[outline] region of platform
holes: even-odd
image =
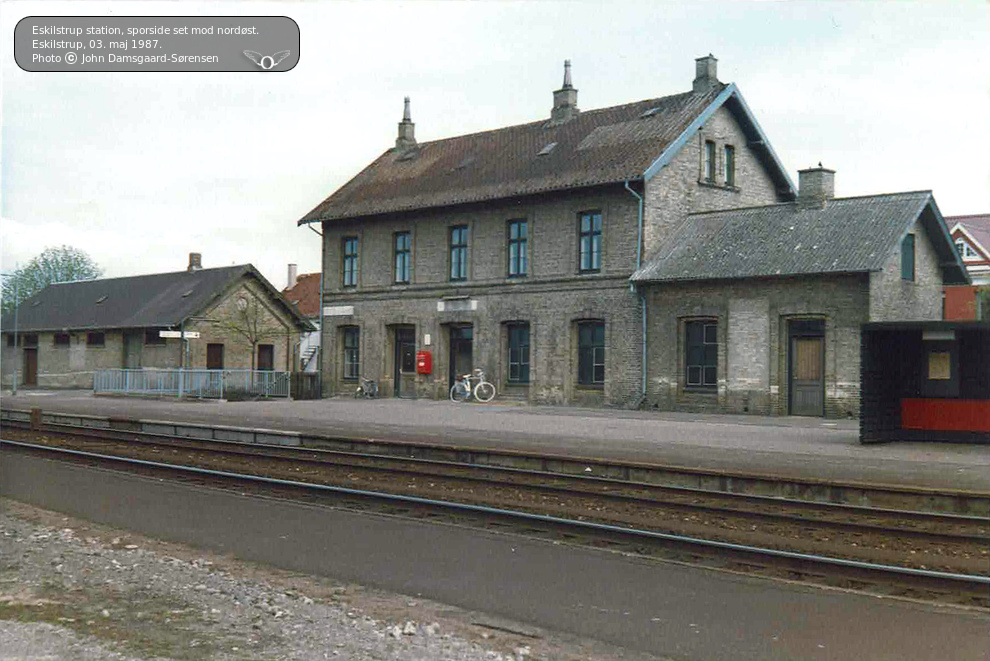
[[[990,492],[990,445],[912,442],[865,445],[858,443],[858,421],[815,418],[718,415],[562,407],[533,407],[511,403],[463,404],[430,400],[357,400],[340,398],[306,401],[229,402],[93,396],[90,391],[20,391],[14,397],[8,391],[0,395],[0,408],[44,410],[95,415],[113,415],[150,420],[168,420],[416,442],[443,443],[464,447],[509,449],[559,455],[726,470],[787,477],[874,484]]]

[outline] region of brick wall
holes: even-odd
[[[528,321],[531,326],[531,385],[511,388],[513,394],[533,402],[629,406],[640,402],[642,352],[641,307],[638,295],[630,291],[627,278],[635,270],[639,203],[621,184],[542,196],[324,224],[324,305],[349,314],[324,318],[324,381],[326,394],[353,392],[357,382],[343,381],[341,326],[360,327],[362,375],[380,381],[384,395],[394,393],[394,328],[399,325],[415,326],[418,347],[434,352],[434,375],[415,377],[415,394],[425,397],[446,397],[448,382],[450,324],[467,323],[474,325],[474,365],[483,367],[501,392],[507,389],[506,321]],[[637,191],[644,195],[645,255],[689,212],[777,202],[775,189],[732,114],[722,107],[661,173]],[[605,320],[606,378],[602,388],[582,388],[577,385],[577,321],[583,319]],[[595,274],[578,273],[578,214],[590,210],[602,211],[602,272]],[[529,276],[522,278],[507,277],[507,222],[521,217],[527,219]],[[469,226],[468,278],[462,282],[449,282],[449,232],[453,225]],[[411,282],[407,285],[393,284],[394,234],[402,230],[411,233]],[[345,237],[360,239],[357,287],[342,288],[342,242]],[[707,138],[717,142],[718,172],[715,184],[701,182],[701,145]],[[456,295],[475,302],[476,310],[437,312],[437,303]],[[736,185],[725,186],[724,147],[728,143],[736,149]]]
[[[647,258],[664,239],[669,231],[677,226],[688,213],[720,210],[778,203],[778,198],[774,184],[751,148],[741,128],[730,111],[723,106],[709,120],[695,136],[691,138],[669,164],[646,185],[645,206],[644,248]],[[703,147],[707,139],[715,142],[717,163],[715,183],[711,184],[703,181]],[[736,166],[735,187],[725,186],[724,148],[726,144],[734,146]]]
[[[189,339],[189,360],[186,367],[205,369],[207,365],[207,345],[213,343],[224,344],[224,369],[252,369],[252,353],[257,367],[257,351],[253,350],[249,338],[235,329],[245,329],[248,323],[259,328],[254,337],[260,337],[258,344],[268,344],[273,345],[274,371],[290,371],[294,369],[299,340],[299,334],[290,316],[272,301],[266,290],[252,279],[246,279],[228,292],[221,301],[201,314],[205,320],[191,322],[186,325],[186,330],[201,332],[200,339]],[[242,297],[247,303],[248,321],[237,304]]]
[[[942,302],[943,280],[936,252],[920,219],[907,231],[915,235],[915,281],[904,281],[901,276],[901,246],[899,242],[887,259],[882,271],[870,274],[870,321],[897,321],[938,320],[942,318]]]
[[[866,275],[763,279],[653,285],[648,290],[648,404],[659,409],[784,415],[788,414],[788,324],[793,319],[822,319],[825,326],[825,415],[832,417],[855,415],[858,410],[859,368],[859,327],[868,320],[869,286]],[[684,322],[696,319],[714,319],[718,325],[718,387],[712,392],[693,391],[686,387]]]

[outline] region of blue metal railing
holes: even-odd
[[[240,396],[289,398],[290,394],[290,372],[245,370],[169,369],[103,369],[94,371],[94,394],[166,395],[170,396],[221,399]]]

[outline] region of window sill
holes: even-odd
[[[604,384],[578,384],[576,387],[577,390],[584,391],[600,391],[604,389]]]
[[[703,387],[705,386],[684,386],[681,392],[686,393],[708,395],[717,395],[718,391],[717,386]]]
[[[703,187],[724,190],[737,193],[741,192],[741,188],[734,185],[726,185],[713,181],[709,181],[702,179],[698,179],[698,185]]]

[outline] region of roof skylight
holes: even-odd
[[[538,154],[538,156],[542,156],[550,154],[556,146],[557,144],[556,142],[552,142],[545,145],[542,149]]]

